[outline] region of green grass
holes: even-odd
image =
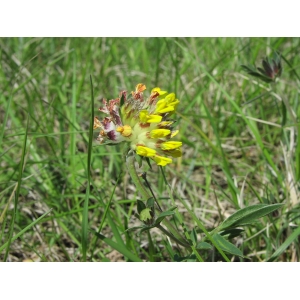
[[[299,201],[300,147],[298,142],[299,124],[299,91],[300,59],[298,53],[300,38],[0,38],[0,261],[275,261],[299,261],[300,209]],[[155,166],[148,173],[147,177],[161,207],[166,210],[176,205],[178,209],[168,220],[191,242],[191,249],[186,249],[173,243],[158,229],[151,229],[150,234],[127,229],[142,225],[137,216],[136,201],[140,196],[127,173],[123,154],[125,146],[99,146],[96,141],[97,133],[91,131],[93,108],[95,116],[102,117],[98,109],[102,104],[102,98],[115,99],[123,89],[131,92],[139,82],[147,85],[146,95],[154,86],[175,93],[181,102],[178,107],[177,126],[180,130],[179,137],[183,144],[183,157],[164,169],[164,175]],[[283,73],[275,87],[251,77],[240,68],[242,64],[259,66],[263,58],[276,50],[282,54]],[[224,228],[225,219],[241,209],[246,209],[235,214],[235,227]]]

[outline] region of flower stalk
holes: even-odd
[[[142,197],[143,200],[146,201],[152,197],[142,182],[141,179],[136,170],[135,163],[135,158],[133,154],[129,153],[126,158],[126,163],[127,169],[131,178],[137,189],[140,193]],[[161,222],[157,224],[153,227],[156,227],[178,244],[179,244],[184,247],[189,248],[191,247],[189,243],[165,217]],[[153,216],[155,216],[155,212],[154,211],[155,209],[153,205],[152,209],[151,207]],[[149,225],[146,219],[144,222],[147,225]],[[155,220],[152,220],[152,224],[155,224]],[[167,229],[164,228],[161,224],[162,223]]]

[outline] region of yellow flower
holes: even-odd
[[[117,128],[116,130],[122,134],[123,136],[128,137],[132,134],[132,129],[129,125],[126,125],[118,127]]]
[[[157,164],[158,165],[163,166],[167,165],[167,164],[172,162],[172,158],[171,160],[170,158],[157,155],[152,158]]]
[[[172,162],[172,159],[165,156],[178,157],[182,157],[181,147],[183,142],[171,140],[179,131],[173,129],[174,121],[170,120],[170,115],[176,113],[176,109],[179,102],[174,93],[169,94],[158,87],[152,89],[149,97],[145,99],[143,93],[146,89],[145,84],[139,83],[136,87],[134,92],[127,99],[127,91],[122,91],[119,98],[108,101],[103,100],[104,106],[98,110],[110,116],[100,121],[96,117],[94,123],[94,129],[100,128],[100,133],[98,139],[101,143],[114,144],[122,142],[128,142],[131,149],[135,151],[138,155],[152,159],[157,165],[164,166]],[[122,105],[120,109],[120,99],[122,99]]]
[[[149,112],[146,110],[142,110],[140,113],[140,121],[143,123],[158,123],[162,120],[162,116],[153,114],[149,115]]]
[[[147,147],[138,145],[136,148],[136,153],[141,156],[147,157],[151,157],[155,156],[156,152],[155,150]]]
[[[153,138],[160,138],[168,136],[171,132],[171,130],[169,129],[153,129],[150,133],[150,137]]]
[[[162,150],[173,150],[178,148],[182,146],[182,142],[174,141],[168,141],[161,144],[161,146]]]
[[[151,95],[155,93],[157,93],[161,96],[165,95],[166,93],[167,95],[167,91],[160,91],[162,90],[158,87],[154,88],[151,90]]]

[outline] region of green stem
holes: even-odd
[[[164,233],[172,239],[177,243],[181,245],[186,248],[191,248],[191,246],[186,242],[178,239],[171,233],[159,224],[156,227],[158,228]],[[162,223],[164,223],[163,221]]]
[[[141,180],[141,178],[137,173],[135,166],[135,158],[133,153],[129,153],[126,158],[126,165],[133,182],[135,185],[137,189],[141,194],[144,201],[146,201],[150,198],[152,197],[144,185]],[[165,218],[162,222],[162,224],[169,230],[167,230],[160,225],[156,226],[158,228],[172,239],[177,243],[187,248],[191,247],[187,240],[181,236],[175,227]]]
[[[126,165],[129,173],[131,177],[133,182],[138,190],[141,194],[144,201],[147,201],[151,196],[146,189],[141,180],[139,176],[136,171],[134,163],[135,163],[135,158],[133,153],[129,153],[126,158]]]

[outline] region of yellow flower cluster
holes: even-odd
[[[164,156],[181,157],[182,153],[181,150],[182,142],[171,140],[178,132],[178,130],[173,130],[174,121],[169,117],[176,112],[176,108],[179,102],[174,93],[169,94],[159,88],[152,89],[150,96],[144,100],[143,92],[147,87],[141,83],[136,86],[135,92],[131,92],[131,96],[127,98],[126,90],[120,93],[120,98],[114,99],[109,101],[103,100],[104,106],[98,110],[109,115],[101,121],[96,117],[94,121],[94,129],[101,128],[98,139],[102,144],[103,142],[113,144],[125,141],[129,143],[132,150],[136,151],[138,155],[149,158],[155,161],[157,165],[164,166],[172,162],[171,158]],[[121,104],[121,110],[118,109]]]

